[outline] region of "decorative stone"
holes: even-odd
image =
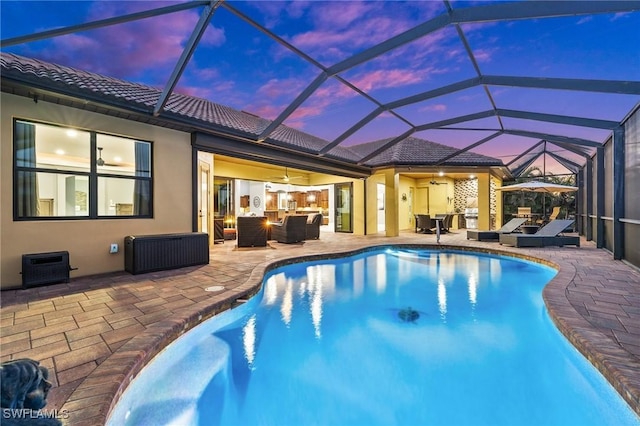
[[[39,362],[31,359],[17,359],[0,364],[0,405],[2,409],[2,426],[25,425],[62,425],[57,418],[49,418],[40,410],[46,406],[47,395],[52,385],[48,380],[48,368],[39,365]]]

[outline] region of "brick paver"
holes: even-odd
[[[256,292],[266,269],[273,263],[300,256],[327,255],[383,244],[407,244],[436,245],[436,236],[406,232],[397,237],[369,236],[323,233],[320,239],[292,245],[270,242],[268,248],[236,248],[232,240],[211,248],[211,261],[209,265],[138,275],[118,273],[72,279],[71,283],[23,290],[7,290],[1,292],[0,354],[2,361],[27,356],[40,361],[50,370],[50,378],[55,386],[50,393],[47,409],[68,409],[69,417],[64,423],[71,425],[92,425],[103,424],[109,411],[132,377],[136,375],[151,358],[180,334],[211,316],[235,305],[237,299],[245,299]],[[567,337],[611,382],[636,412],[640,414],[640,271],[622,262],[613,260],[610,254],[583,240],[580,247],[529,249],[504,247],[498,244],[467,241],[465,230],[441,236],[441,245],[510,253],[537,259],[559,267],[559,273],[543,292],[548,311],[558,327]],[[212,293],[204,290],[213,285],[226,287],[222,292]]]

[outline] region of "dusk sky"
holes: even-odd
[[[483,75],[550,77],[640,81],[640,12],[634,12],[460,25]],[[196,96],[273,120],[321,73],[319,69],[237,17],[223,6],[216,11],[175,91]],[[297,1],[289,2],[259,1],[227,3],[327,67],[448,11],[443,1]],[[200,15],[202,7],[186,11],[10,47],[4,50],[163,89]],[[341,73],[341,77],[383,104],[477,76],[454,25],[450,25]],[[166,2],[136,1],[0,1],[2,40],[42,31],[170,5]],[[620,121],[640,100],[638,96],[487,86],[498,108],[550,113]],[[331,141],[377,107],[336,79],[330,78],[286,120],[285,124]],[[479,86],[397,109],[398,113],[414,126],[493,109],[484,88]],[[523,129],[589,139],[603,143],[610,131],[504,118],[504,128]],[[383,114],[346,140],[345,145],[396,136],[409,129],[409,125],[390,114]],[[503,135],[473,151],[500,158],[506,163],[539,139]],[[431,130],[413,136],[461,148],[488,136],[495,131]],[[468,128],[499,129],[499,121],[493,117],[457,125]],[[452,9],[495,3],[451,1]],[[547,167],[553,169],[555,161],[547,160]],[[582,164],[582,159],[570,157]]]

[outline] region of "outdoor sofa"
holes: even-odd
[[[237,247],[267,247],[267,217],[255,216],[238,216],[236,225],[237,235]]]
[[[470,239],[480,241],[498,241],[501,234],[509,234],[514,232],[518,228],[525,223],[529,219],[525,218],[513,218],[508,222],[503,225],[500,229],[492,231],[490,230],[467,230],[467,239]]]
[[[498,242],[502,245],[507,245],[517,247],[537,247],[558,246],[571,245],[580,246],[580,236],[566,236],[560,235],[566,229],[574,224],[574,220],[560,220],[556,219],[543,226],[534,234],[500,234]]]

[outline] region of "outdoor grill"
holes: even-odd
[[[464,213],[464,217],[466,222],[466,228],[469,229],[477,229],[478,209],[479,208],[466,208]]]

